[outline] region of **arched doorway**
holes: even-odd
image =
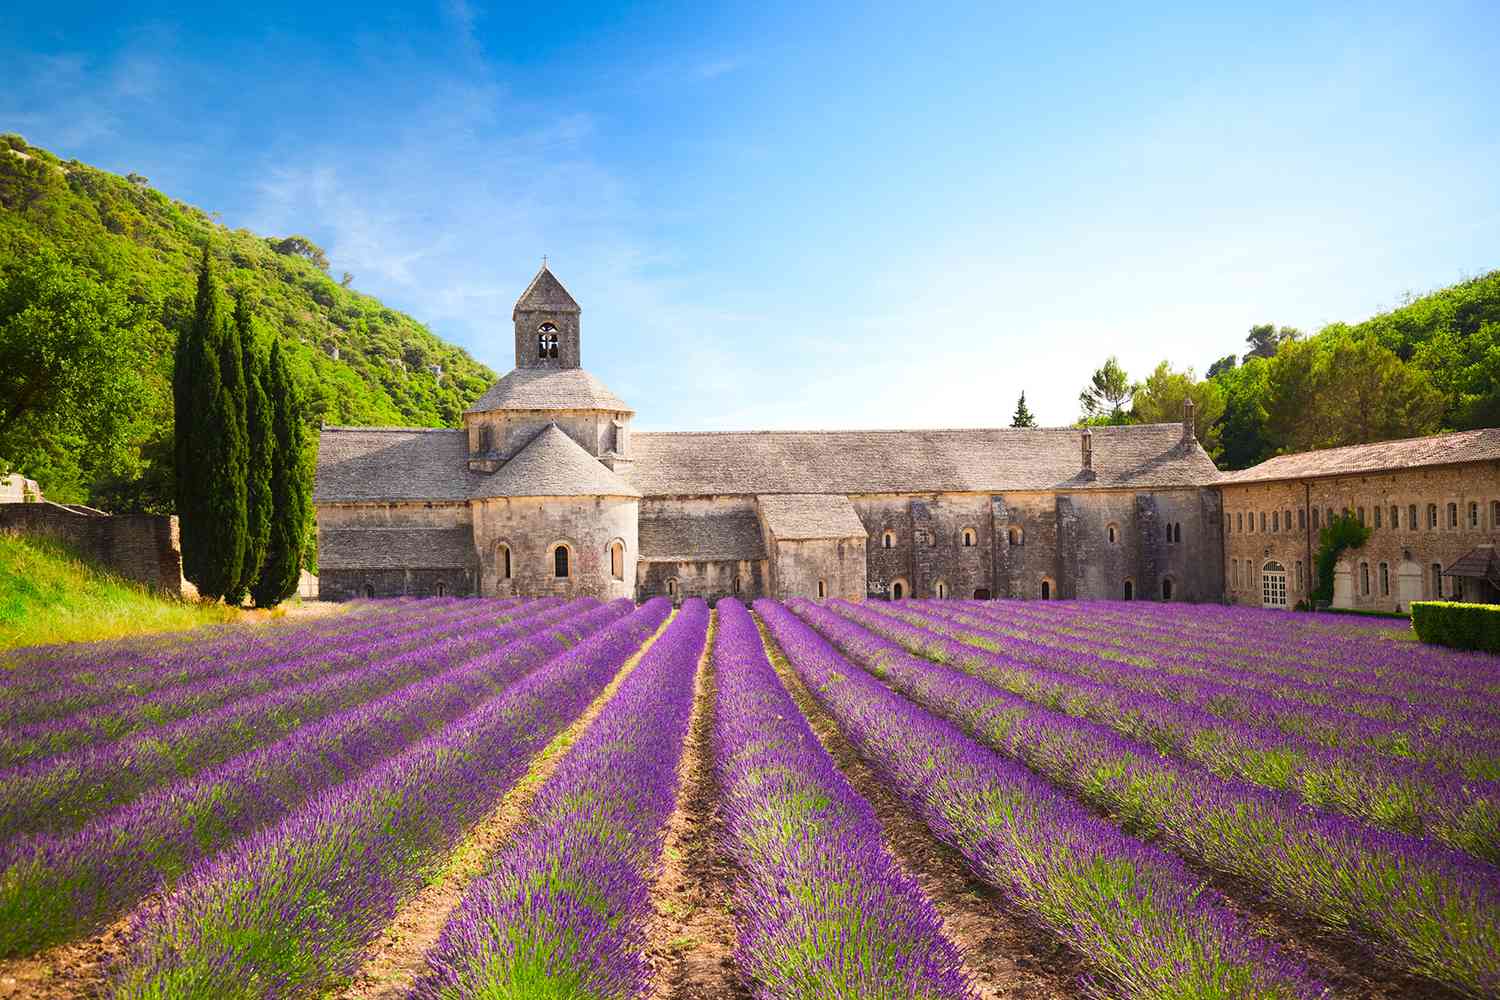
[[[905,598],[907,591],[905,581],[899,579],[892,582],[890,592],[892,600],[901,600]]]
[[[1174,592],[1174,581],[1169,577],[1162,580],[1161,589],[1162,601],[1172,601]]]
[[[1052,582],[1046,579],[1042,579],[1040,587],[1040,596],[1042,600],[1050,600],[1052,597]]]
[[[1263,607],[1284,609],[1288,608],[1287,589],[1287,574],[1283,565],[1275,560],[1264,563],[1261,574],[1262,586]]]
[[[366,583],[364,586],[364,596],[369,599],[373,599],[375,596],[375,589],[372,584]]]
[[[1129,601],[1134,600],[1134,585],[1132,580],[1126,580],[1124,583],[1124,600]]]

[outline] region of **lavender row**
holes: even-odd
[[[1331,749],[1256,722],[1222,718],[1196,707],[1098,680],[1093,677],[1040,667],[970,646],[929,630],[841,603],[833,609],[885,639],[959,669],[1035,704],[1106,725],[1120,734],[1227,777],[1293,793],[1311,805],[1333,809],[1374,824],[1409,834],[1430,836],[1491,863],[1500,861],[1500,784],[1484,781],[1465,781],[1428,767],[1351,750]],[[816,626],[830,612],[797,602],[793,609]]]
[[[350,650],[374,639],[398,640],[405,635],[444,626],[455,629],[490,616],[520,614],[519,601],[483,602],[479,606],[428,608],[402,616],[382,616],[376,624],[340,633],[320,634],[296,630],[285,633],[275,642],[242,643],[242,648],[206,648],[196,657],[167,656],[142,662],[131,669],[98,673],[89,671],[56,677],[46,689],[18,697],[0,709],[0,725],[45,734],[48,722],[59,728],[90,721],[90,712],[100,715],[91,727],[109,738],[122,734],[107,721],[112,706],[119,713],[147,712],[158,699],[170,699],[173,691],[185,688],[206,692],[215,680],[231,685],[262,677],[286,664],[336,662]]]
[[[816,615],[817,626],[839,647],[907,697],[1136,829],[1145,831],[1200,864],[1256,885],[1279,903],[1348,936],[1399,967],[1478,998],[1500,995],[1500,871],[1427,840],[1376,830],[1342,816],[1308,808],[1293,797],[1213,775],[1204,769],[1170,760],[1099,725],[1042,708],[959,671],[916,658],[839,615]]]
[[[282,737],[301,726],[458,664],[499,642],[527,634],[598,603],[591,598],[579,603],[549,609],[507,624],[454,637],[308,683],[266,693],[112,743],[90,747],[0,772],[0,838],[0,862],[10,857],[10,839],[24,833],[64,833],[105,812],[128,803],[146,791]]]
[[[101,704],[70,716],[0,730],[0,767],[14,766],[89,745],[97,745],[275,689],[305,683],[373,661],[389,658],[489,624],[501,624],[553,605],[538,604],[536,609],[484,607],[488,602],[478,602],[481,606],[461,617],[413,622],[404,627],[394,627],[360,641],[342,641],[335,650],[322,649],[306,655],[258,667],[228,666],[229,675],[207,678]]]
[[[1014,905],[1053,930],[1093,964],[1097,974],[1093,989],[1133,998],[1229,997],[1286,1000],[1317,997],[1323,992],[1302,967],[1273,949],[1174,856],[1126,835],[1025,768],[972,741],[961,730],[894,693],[845,658],[783,606],[762,599],[754,605],[798,675],[833,716],[861,754],[921,816],[938,837],[958,850],[978,877],[1000,889]]]
[[[1231,683],[1195,679],[1129,663],[1041,645],[974,626],[960,625],[923,609],[883,609],[878,612],[867,607],[861,612],[915,624],[940,636],[958,640],[976,651],[1000,654],[1037,665],[1065,671],[1186,704],[1226,718],[1262,723],[1325,747],[1369,751],[1430,766],[1436,770],[1479,781],[1500,781],[1500,742],[1457,732],[1445,732],[1428,722],[1406,725],[1366,718],[1326,706],[1316,706],[1261,694]]]
[[[14,861],[0,873],[0,956],[28,953],[93,932],[216,851],[287,814],[314,793],[353,778],[496,695],[520,677],[631,611],[631,603],[622,599],[535,634],[498,645],[476,659],[300,729],[288,737],[146,795],[125,808],[100,817],[70,836],[33,836],[14,849]]]
[[[884,847],[881,828],[871,806],[843,777],[774,673],[754,620],[739,602],[723,598],[716,604],[717,626],[713,655],[718,680],[714,753],[729,852],[740,870],[735,886],[735,912],[741,917],[736,962],[758,1000],[792,997],[879,997],[972,998],[958,947],[945,935],[933,904]]]
[[[581,712],[670,613],[670,603],[659,597],[528,675],[506,692],[365,774],[321,794],[279,822],[238,842],[232,849],[197,867],[166,900],[135,912],[112,993],[119,998],[198,996],[277,997],[323,994],[350,975],[361,961],[363,950],[406,900],[435,873],[467,828],[488,812],[525,772],[532,755]]]
[[[467,890],[426,959],[427,971],[411,991],[412,997],[429,998],[520,995],[630,997],[643,995],[650,986],[650,967],[645,956],[647,921],[651,914],[649,873],[659,864],[667,820],[675,804],[680,763],[694,700],[694,680],[707,638],[710,611],[701,599],[690,599],[625,679],[604,708],[537,793],[526,826]]]
[[[0,677],[0,686],[8,692],[29,693],[47,690],[54,679],[87,674],[100,681],[114,675],[128,676],[131,671],[142,666],[157,667],[171,663],[189,665],[207,657],[213,659],[274,652],[286,643],[295,648],[301,644],[386,622],[398,622],[410,612],[411,601],[385,606],[372,606],[314,622],[286,628],[236,625],[215,626],[125,639],[30,648],[13,652],[14,665]],[[457,608],[457,600],[428,602],[435,607]]]
[[[1435,649],[1415,657],[1408,645],[1373,636],[1350,638],[1297,628],[1309,618],[1280,612],[1185,605],[1091,602],[1067,608],[1054,604],[1047,607],[975,602],[968,608],[1016,624],[1031,633],[1039,626],[1114,646],[1128,653],[1136,638],[1144,635],[1212,663],[1224,659],[1291,676],[1307,675],[1351,680],[1391,694],[1411,689],[1485,697],[1500,694],[1500,680],[1491,663],[1474,654]]]
[[[1436,691],[1406,682],[1394,682],[1394,692],[1363,692],[1347,677],[1288,675],[1224,662],[1224,649],[1212,664],[1180,656],[1141,636],[1129,635],[1121,649],[1095,640],[1076,637],[1065,640],[1036,636],[1035,630],[1027,630],[1027,638],[1053,648],[1087,652],[1102,652],[1105,656],[1170,674],[1215,682],[1226,682],[1256,693],[1322,707],[1336,707],[1342,711],[1396,724],[1438,726],[1476,736],[1500,740],[1500,709],[1496,709],[1494,697],[1481,692],[1467,693]],[[1016,629],[988,614],[975,614],[934,603],[922,606],[921,611],[985,629]]]

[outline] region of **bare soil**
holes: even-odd
[[[404,905],[367,951],[365,960],[342,995],[345,1000],[392,1000],[404,996],[424,969],[424,954],[436,943],[451,913],[459,904],[468,885],[486,869],[489,859],[525,825],[537,792],[555,770],[573,742],[594,721],[622,683],[675,617],[675,611],[637,652],[631,656],[587,709],[540,752],[525,776],[504,796],[495,808],[471,829],[432,882]]]
[[[0,998],[23,998],[39,1000],[63,1000],[67,998],[93,998],[105,995],[111,969],[124,953],[125,936],[130,920],[128,916],[117,921],[102,932],[83,940],[65,943],[34,956],[0,961]],[[142,905],[152,905],[154,898]]]
[[[697,676],[693,714],[680,773],[677,808],[669,819],[660,873],[653,891],[654,918],[648,933],[648,952],[655,971],[652,1000],[748,1000],[750,993],[739,977],[733,954],[737,938],[732,902],[736,867],[723,849],[723,833],[719,793],[712,762],[717,680],[711,656],[713,629]]]
[[[1050,931],[1017,912],[999,891],[975,877],[959,853],[938,841],[923,823],[861,757],[791,669],[768,633],[761,632],[779,676],[825,749],[854,788],[871,803],[880,822],[886,845],[903,869],[913,877],[935,905],[948,935],[960,948],[978,994],[984,1000],[1068,1000],[1082,995],[1080,981],[1089,969],[1086,961]]]

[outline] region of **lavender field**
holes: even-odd
[[[687,602],[547,599],[359,601],[343,613],[306,622],[22,651],[0,675],[0,997],[843,998],[1187,998],[1500,997],[1500,661],[1416,645],[1396,623],[1179,604],[1048,602]]]

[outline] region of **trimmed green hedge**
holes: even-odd
[[[1500,653],[1500,605],[1476,604],[1455,602],[1425,601],[1412,603],[1411,610],[1413,627],[1419,639],[1426,643],[1468,650],[1477,650]]]

